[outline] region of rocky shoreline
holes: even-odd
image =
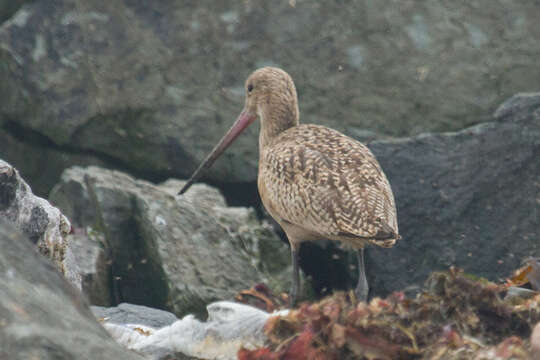
[[[209,359],[300,358],[531,359],[540,351],[538,272],[521,273],[518,285],[504,282],[527,261],[540,257],[540,126],[539,5],[528,2],[480,0],[463,3],[374,0],[312,2],[308,1],[174,2],[56,0],[0,0],[0,355],[0,359]],[[356,283],[355,258],[346,250],[324,239],[300,248],[303,290],[299,307],[271,315],[286,303],[291,271],[287,240],[261,206],[257,193],[257,128],[250,128],[201,181],[182,196],[176,195],[184,181],[232,122],[244,102],[242,82],[248,73],[264,65],[280,66],[293,76],[298,90],[302,122],[323,124],[366,143],[376,156],[395,193],[401,241],[392,249],[367,248],[365,257],[371,302],[359,304],[348,292]]]

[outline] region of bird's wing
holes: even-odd
[[[260,176],[267,200],[283,220],[313,231],[322,235],[379,239],[396,238],[398,231],[394,198],[388,180],[370,150],[362,144],[334,130],[320,126],[310,125],[302,125],[285,132],[263,151],[260,167]]]

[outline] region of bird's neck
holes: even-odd
[[[279,104],[283,106],[269,106],[262,109],[259,114],[261,122],[261,128],[259,138],[259,146],[261,150],[267,145],[276,137],[284,131],[292,127],[299,125],[299,112],[297,103],[295,102],[288,104]]]

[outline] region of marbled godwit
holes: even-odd
[[[272,217],[278,222],[285,232],[290,243],[293,269],[293,282],[290,295],[291,303],[295,302],[299,285],[298,250],[301,242],[325,238],[342,242],[357,250],[359,278],[355,291],[358,298],[365,301],[368,294],[368,286],[364,268],[363,251],[365,245],[372,244],[389,248],[399,239],[396,210],[393,194],[388,181],[371,151],[361,143],[334,130],[318,125],[300,124],[296,90],[292,78],[284,71],[278,68],[266,67],[256,71],[249,76],[245,83],[246,97],[245,105],[237,120],[187,182],[179,194],[186,191],[203,170],[207,169],[249,124],[260,117],[258,188],[263,204]]]

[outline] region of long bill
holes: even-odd
[[[240,114],[235,122],[225,135],[222,138],[212,151],[199,166],[195,171],[190,178],[179,192],[178,195],[185,193],[194,182],[210,167],[225,150],[238,136],[242,131],[246,128],[256,119],[256,115],[250,114],[244,109]]]

